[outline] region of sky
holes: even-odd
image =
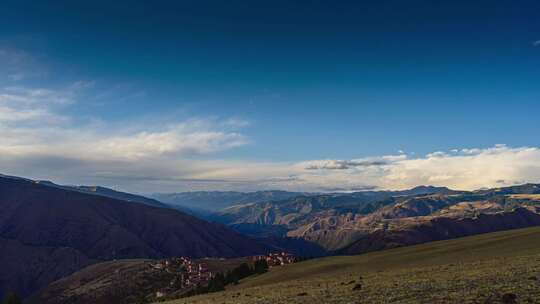
[[[402,189],[422,185],[446,186],[466,190],[540,181],[540,76],[540,3],[536,1],[284,1],[78,1],[1,1],[0,6],[0,173],[69,184],[100,185],[138,193],[220,190],[252,191],[274,189],[301,191],[354,191],[366,189]]]

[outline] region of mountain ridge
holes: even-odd
[[[80,185],[76,186],[72,185],[61,185],[54,183],[50,181],[39,180],[34,182],[39,184],[58,188],[66,190],[78,191],[83,193],[102,196],[117,199],[124,201],[130,202],[139,203],[151,206],[165,208],[169,208],[171,207],[157,200],[145,197],[145,196],[114,190],[113,189],[101,186],[92,186]]]
[[[533,195],[540,192],[540,186],[533,184],[474,191],[456,191],[444,187],[422,186],[407,190],[395,191],[378,191],[300,196],[280,201],[255,203],[235,206],[227,208],[215,215],[214,220],[228,225],[243,233],[262,236],[270,234],[301,238],[314,242],[332,252],[337,252],[355,242],[372,234],[382,237],[381,230],[394,234],[402,230],[421,229],[425,223],[437,218],[448,218],[457,225],[461,219],[473,218],[480,214],[510,213],[517,207],[529,207],[540,204],[539,199],[520,199],[511,195]],[[444,238],[437,236],[427,240],[434,240]],[[492,231],[504,229],[493,226]],[[533,207],[529,212],[538,213]],[[413,243],[409,241],[403,244]]]
[[[265,190],[263,191],[246,192],[232,191],[197,191],[170,193],[158,193],[150,194],[150,197],[154,198],[171,206],[176,207],[183,207],[191,209],[197,212],[215,212],[224,208],[239,204],[251,203],[265,201],[273,201],[288,198],[304,194],[300,192],[291,192],[280,190]]]

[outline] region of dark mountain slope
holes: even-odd
[[[176,210],[152,207],[99,196],[42,185],[26,180],[0,177],[0,235],[1,241],[0,270],[0,291],[14,290],[24,297],[48,283],[96,261],[129,258],[159,258],[171,256],[181,256],[202,257],[209,256],[230,257],[257,254],[264,252],[266,248],[221,225],[206,222]]]
[[[65,247],[43,246],[26,245],[19,241],[10,239],[0,238],[0,266],[2,270],[0,273],[0,296],[3,297],[6,292],[15,291],[20,295],[25,296],[47,285],[51,282],[80,269],[85,266],[92,264],[98,261],[90,258],[76,249]]]
[[[37,181],[36,183],[53,187],[60,188],[66,190],[72,190],[90,194],[94,194],[130,202],[139,203],[151,206],[165,208],[170,208],[169,206],[154,199],[148,198],[143,196],[114,190],[109,188],[98,186],[72,186],[60,185],[53,183],[49,181]]]

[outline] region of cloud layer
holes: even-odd
[[[446,186],[466,190],[540,181],[540,147],[512,147],[497,145],[487,148],[467,148],[433,152],[419,157],[403,153],[347,160],[330,159],[295,162],[261,162],[249,160],[219,160],[219,153],[248,144],[250,139],[241,132],[250,124],[237,118],[194,118],[181,121],[164,121],[154,124],[137,121],[116,125],[98,120],[80,121],[66,114],[66,108],[77,106],[78,98],[93,86],[91,82],[75,82],[57,90],[19,86],[0,87],[0,165],[4,173],[42,179],[50,179],[63,183],[99,184],[137,192],[203,190],[241,190],[280,189],[300,191],[355,191],[365,189],[402,189],[422,185]]]
[[[134,159],[164,155],[206,154],[243,145],[248,141],[244,136],[233,131],[228,122],[221,123],[214,119],[192,119],[180,122],[163,122],[163,125],[154,127],[145,126],[137,122],[126,125],[121,128],[105,123],[74,123],[72,117],[61,114],[58,108],[74,102],[80,89],[80,84],[75,84],[64,90],[58,91],[39,89],[11,88],[0,88],[0,130],[3,141],[0,150],[5,154],[44,154],[59,156],[75,156],[86,159],[101,159],[105,157],[115,159]]]
[[[475,147],[433,152],[423,156],[403,153],[352,159],[327,159],[286,162],[260,161],[224,158],[222,152],[250,144],[250,139],[243,133],[250,123],[236,117],[224,117],[220,118],[196,117],[180,120],[174,119],[136,120],[117,122],[109,122],[90,116],[84,119],[69,114],[71,109],[80,105],[85,96],[92,95],[96,99],[102,99],[115,89],[96,91],[94,81],[75,81],[62,85],[43,87],[33,85],[26,79],[37,76],[28,71],[36,70],[34,60],[24,52],[0,49],[0,63],[6,67],[0,74],[0,173],[15,175],[38,179],[47,179],[66,184],[97,184],[135,192],[160,192],[198,190],[240,190],[281,189],[299,191],[355,191],[369,189],[402,189],[422,185],[446,186],[466,190],[540,181],[540,147],[509,147],[501,144],[486,148]]]

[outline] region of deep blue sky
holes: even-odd
[[[250,122],[240,132],[249,139],[249,144],[221,152],[219,158],[294,161],[308,159],[335,158],[343,159],[396,153],[399,149],[420,154],[456,148],[489,147],[502,142],[510,146],[538,146],[540,102],[540,46],[534,46],[540,38],[540,3],[536,1],[183,1],[158,2],[88,1],[85,5],[74,1],[19,1],[0,2],[0,46],[23,51],[48,71],[46,77],[24,79],[24,84],[54,88],[73,81],[92,81],[95,85],[84,101],[64,110],[75,119],[91,116],[104,121],[119,123],[141,118],[177,115],[180,120],[195,117],[234,118]],[[113,94],[99,94],[109,87],[120,88]]]

